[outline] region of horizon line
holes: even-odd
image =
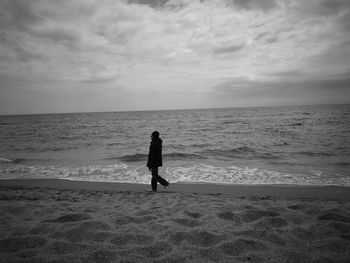
[[[350,103],[323,103],[319,104],[297,104],[291,105],[272,105],[268,106],[264,105],[258,106],[241,106],[219,107],[214,107],[192,108],[184,108],[164,109],[132,110],[125,110],[91,111],[87,111],[65,112],[57,112],[35,113],[23,113],[5,114],[1,114],[0,112],[0,116],[10,116],[33,115],[43,115],[66,114],[76,114],[99,113],[117,113],[140,112],[151,112],[174,111],[184,111],[207,110],[224,109],[228,109],[251,108],[262,108],[285,107],[295,107],[316,106],[320,106],[343,105],[350,105]]]

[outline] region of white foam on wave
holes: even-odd
[[[317,173],[306,175],[286,173],[247,167],[243,168],[235,166],[218,167],[206,164],[199,164],[189,167],[168,167],[161,171],[161,175],[170,182],[193,183],[211,183],[234,184],[285,184],[308,185],[350,185],[350,181],[343,178],[330,178]],[[5,179],[13,178],[52,179],[65,179],[83,181],[118,182],[149,184],[151,176],[144,165],[135,167],[122,163],[110,165],[96,165],[77,167],[39,166],[16,165],[0,169],[0,178]]]
[[[299,175],[291,174],[285,174],[274,171],[266,170],[260,170],[256,168],[241,168],[236,166],[220,167],[202,164],[190,167],[185,168],[181,167],[177,168],[167,168],[166,171],[174,181],[181,182],[200,182],[213,183],[236,184],[310,184],[313,183],[305,179],[305,178]]]
[[[0,158],[0,163],[11,163],[12,161],[12,160],[5,158]]]
[[[114,182],[126,182],[147,183],[144,179],[146,176],[142,174],[139,168],[131,168],[127,165],[122,163],[102,166],[97,165],[77,167],[40,166],[31,166],[17,165],[5,168],[0,170],[2,179],[26,178],[41,179],[63,179],[83,181],[91,181]]]
[[[200,164],[189,167],[172,167],[166,168],[166,174],[172,181],[179,182],[186,182],[190,183],[194,182],[211,183],[236,184],[282,184],[305,185],[337,185],[350,186],[350,179],[341,177],[335,178],[336,177],[331,178],[328,176],[319,176],[319,173],[313,174],[301,174],[285,173],[269,170],[247,167],[243,168],[231,165],[232,166],[221,167],[204,164]]]

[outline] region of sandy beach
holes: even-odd
[[[173,184],[169,191],[156,193],[146,192],[149,185],[82,182],[61,180],[0,180],[0,187],[0,256],[1,262],[191,262],[350,262],[350,190],[346,187],[274,186],[235,186],[200,184]]]

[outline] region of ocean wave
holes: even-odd
[[[144,154],[131,154],[133,155],[116,156],[112,156],[102,159],[105,160],[115,160],[127,162],[138,162],[147,160],[147,158],[148,156]]]
[[[163,159],[168,160],[174,161],[179,160],[197,160],[206,158],[202,156],[197,154],[185,153],[173,152],[171,153],[167,153],[163,154]],[[148,155],[144,154],[131,154],[133,155],[116,156],[108,157],[103,160],[119,160],[123,162],[138,162],[147,161]]]
[[[202,155],[189,153],[181,153],[175,152],[173,153],[168,153],[163,155],[164,159],[171,160],[194,160],[205,159],[206,157]]]
[[[3,125],[18,125],[18,123],[4,122],[0,122],[0,126]]]
[[[26,159],[22,158],[10,159],[4,158],[0,158],[0,163],[12,163],[16,164],[24,162]]]
[[[315,171],[309,174],[300,174],[286,173],[249,167],[228,166],[224,167],[205,164],[199,164],[187,167],[181,167],[183,166],[162,168],[159,172],[163,177],[171,182],[184,183],[210,183],[233,184],[284,184],[307,185],[341,185],[350,186],[350,180],[346,177],[330,177],[321,172]],[[151,176],[149,172],[144,165],[136,167],[121,163],[110,165],[94,165],[77,167],[39,166],[30,166],[19,164],[9,167],[0,169],[0,179],[12,179],[16,178],[33,179],[63,179],[83,181],[117,182],[134,183],[149,184]]]
[[[19,152],[30,152],[37,153],[56,152],[62,152],[72,150],[76,150],[80,148],[77,146],[72,145],[68,145],[64,147],[58,147],[54,146],[48,147],[37,146],[37,147],[32,146],[26,147],[22,147],[15,145],[17,146],[12,146],[8,148],[12,151]]]
[[[296,123],[292,123],[288,125],[290,126],[301,126],[305,124],[298,122]]]
[[[305,151],[301,152],[297,152],[297,154],[311,156],[327,156],[325,157],[329,156],[327,157],[331,156],[335,156],[336,154],[328,152],[314,152],[308,151]]]
[[[122,144],[119,142],[110,142],[112,143],[107,143],[107,146],[117,146]]]
[[[12,160],[4,158],[0,158],[0,163],[12,163]]]
[[[338,162],[334,163],[335,166],[348,167],[350,167],[350,162]]]
[[[276,159],[280,158],[278,156],[268,152],[261,152],[249,147],[245,146],[236,148],[228,149],[211,149],[205,150],[199,153],[202,155],[210,157],[222,158],[226,159],[227,158],[236,158],[243,159],[241,158],[254,159]]]
[[[201,154],[211,156],[215,156],[232,157],[236,157],[241,154],[248,153],[253,153],[254,151],[254,150],[248,147],[238,147],[240,148],[224,149],[208,149],[200,152]]]
[[[126,162],[139,162],[147,160],[147,158],[148,156],[144,154],[134,154],[132,155],[127,155],[119,157],[117,158],[120,160]]]

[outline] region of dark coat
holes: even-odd
[[[158,139],[152,140],[150,144],[149,153],[148,158],[147,167],[151,168],[158,167],[162,166],[162,141],[159,137]]]

